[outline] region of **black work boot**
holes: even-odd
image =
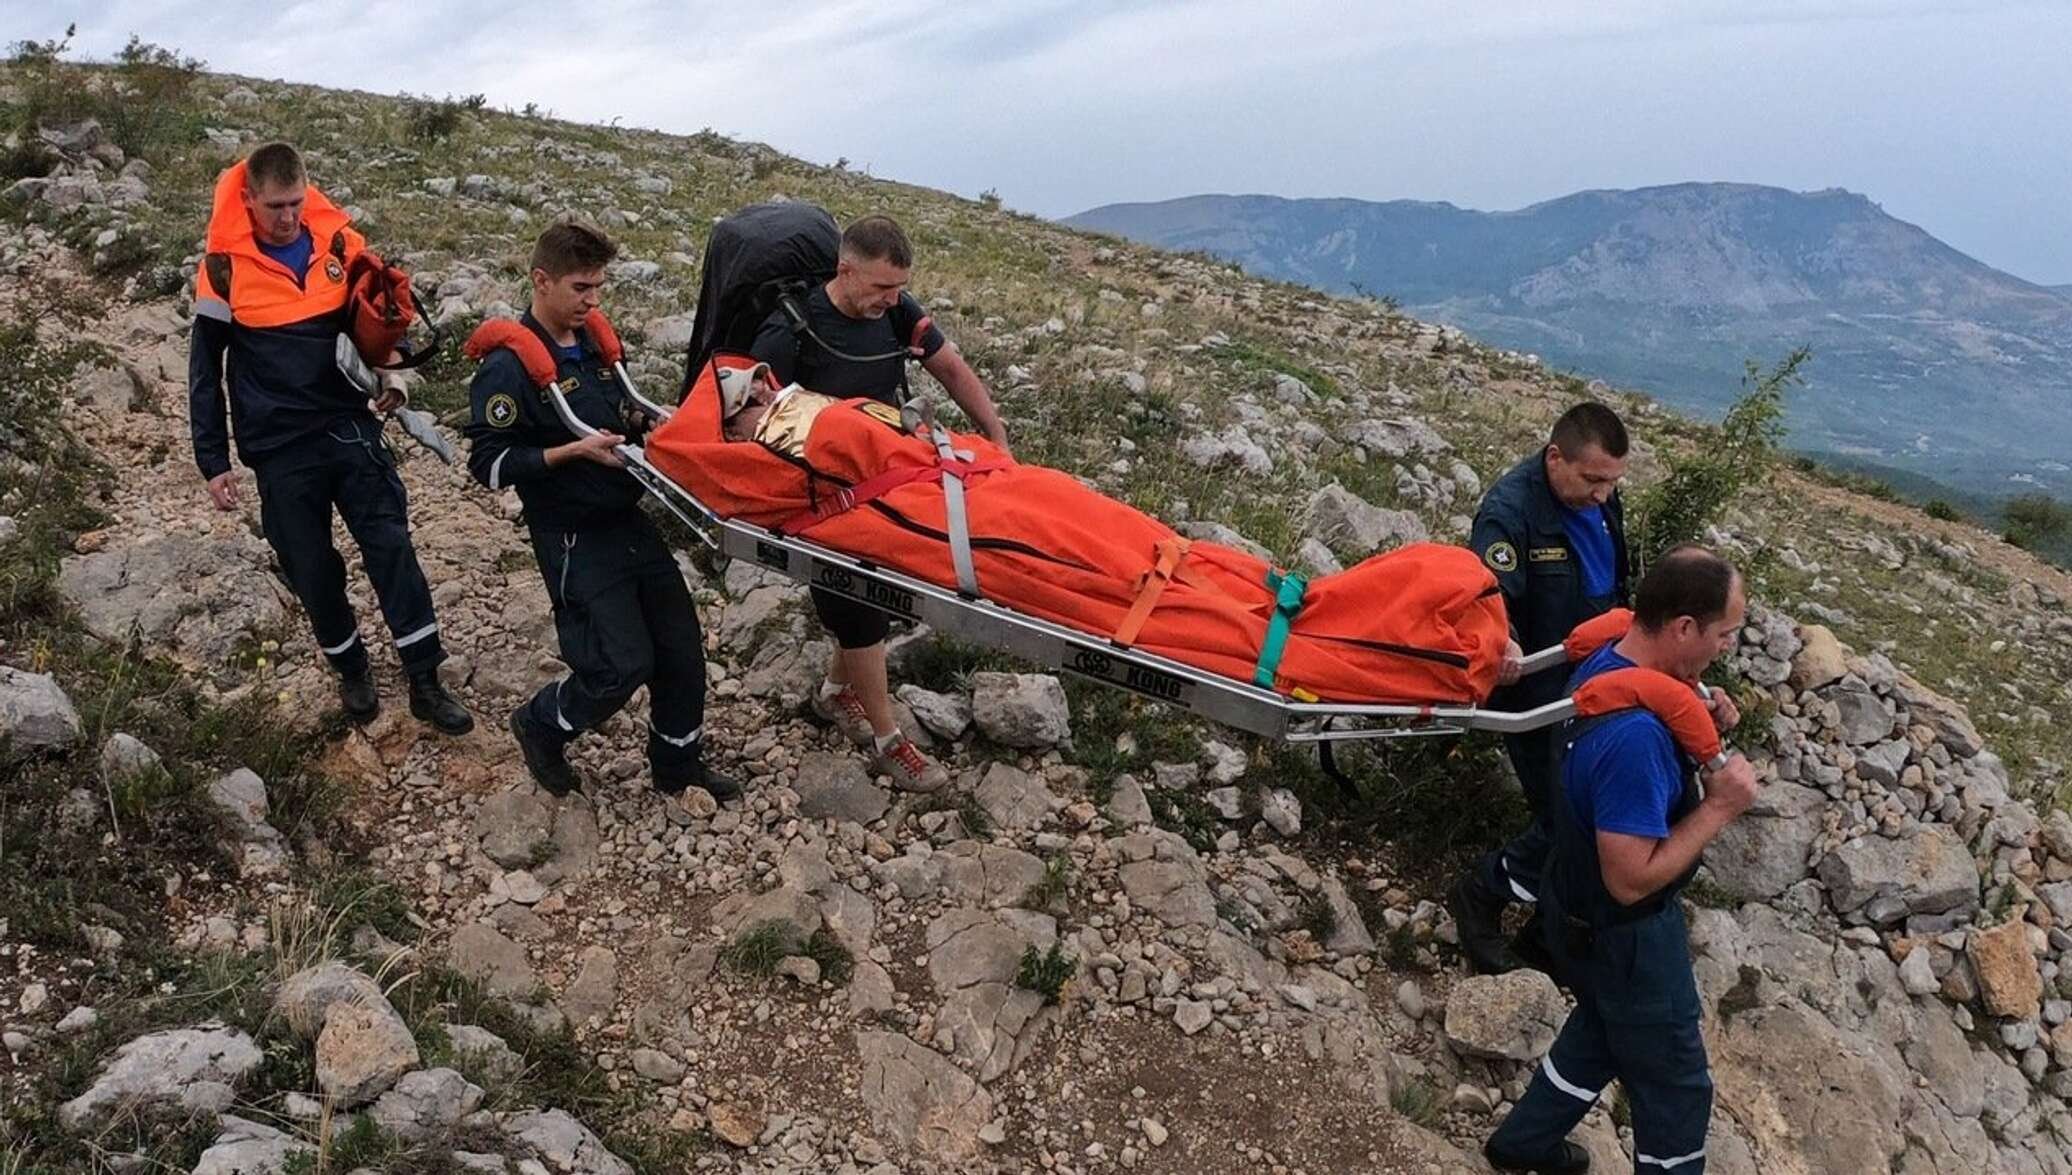
[[[1487,895],[1472,872],[1456,883],[1447,896],[1446,907],[1454,918],[1460,946],[1477,974],[1499,974],[1517,969],[1519,962],[1511,953],[1501,930],[1503,903]]]
[[[1518,932],[1512,937],[1509,945],[1512,956],[1520,966],[1545,973],[1552,977],[1554,973],[1553,958],[1545,942],[1543,918],[1536,906],[1534,911]]]
[[[465,735],[474,728],[474,720],[462,704],[449,693],[438,679],[436,667],[428,667],[410,672],[410,705],[413,716],[428,723],[441,732],[450,735]]]
[[[1487,1143],[1483,1149],[1484,1156],[1491,1166],[1500,1171],[1528,1173],[1528,1175],[1584,1175],[1590,1170],[1591,1162],[1588,1152],[1576,1142],[1564,1140],[1553,1154],[1536,1159],[1525,1159],[1504,1154]]]
[[[339,685],[340,700],[347,718],[357,724],[364,724],[372,720],[379,712],[379,701],[378,692],[370,666],[364,666],[355,673],[341,673]]]
[[[511,713],[508,724],[531,776],[541,788],[556,797],[565,797],[579,788],[578,778],[566,759],[563,746],[559,741],[544,737],[535,732],[525,718],[522,706]]]
[[[653,785],[657,791],[669,796],[681,796],[688,788],[696,787],[708,792],[716,802],[724,802],[738,797],[743,793],[739,783],[727,776],[709,771],[700,757],[691,761],[688,769],[675,769],[665,772],[651,766]]]

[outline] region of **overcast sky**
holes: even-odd
[[[104,56],[134,32],[200,57],[217,70],[390,92],[486,94],[494,105],[538,103],[563,117],[739,135],[821,163],[843,157],[874,174],[971,194],[995,188],[1011,207],[1059,217],[1101,203],[1216,192],[1443,200],[1478,209],[1509,209],[1587,188],[1720,179],[1861,192],[1966,252],[2032,281],[2072,284],[2072,132],[2072,2],[1929,0],[1257,0],[1160,3],[1149,0],[795,0],[777,5],[676,0],[437,0],[3,0],[0,38],[50,37],[76,19],[82,49]]]

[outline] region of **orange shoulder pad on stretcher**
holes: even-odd
[[[482,322],[463,344],[463,353],[479,362],[498,349],[509,349],[518,356],[528,375],[542,389],[556,381],[558,374],[557,364],[540,337],[515,319],[491,319]],[[599,308],[589,312],[583,327],[607,364],[616,364],[623,359],[623,346],[616,331]]]
[[[1722,742],[1710,712],[1691,685],[1657,670],[1636,667],[1600,673],[1578,688],[1572,696],[1578,718],[1588,718],[1630,709],[1647,709],[1663,722],[1682,751],[1701,765],[1710,766],[1722,753]],[[1570,662],[1580,662],[1605,645],[1623,638],[1631,628],[1633,615],[1630,609],[1613,609],[1577,626],[1562,643]]]

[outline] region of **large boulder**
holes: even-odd
[[[1446,1036],[1458,1052],[1471,1056],[1514,1061],[1536,1061],[1549,1048],[1567,1015],[1567,1007],[1553,981],[1539,971],[1522,969],[1499,975],[1470,976],[1455,984],[1447,999],[1444,1024]]]
[[[449,1067],[408,1072],[390,1089],[382,1094],[368,1112],[377,1125],[406,1141],[415,1142],[444,1135],[454,1129],[461,1120],[479,1108],[486,1092]]]
[[[321,1032],[327,1016],[334,1006],[349,1004],[383,1008],[392,1008],[379,985],[363,973],[343,963],[329,962],[312,966],[297,973],[284,982],[275,997],[274,1010],[292,1029],[305,1038],[313,1038]]]
[[[218,1120],[220,1132],[213,1143],[198,1158],[190,1175],[272,1175],[286,1170],[300,1156],[314,1156],[317,1150],[308,1143],[280,1130],[230,1114],[221,1114]]]
[[[632,1167],[609,1150],[599,1138],[582,1123],[562,1109],[527,1111],[508,1115],[501,1121],[502,1130],[508,1140],[554,1175],[634,1175]]]
[[[1866,747],[1886,739],[1893,733],[1894,713],[1891,703],[1878,696],[1868,685],[1852,680],[1821,691],[1835,705],[1839,716],[1841,733],[1845,744],[1851,747]]]
[[[134,634],[155,650],[168,651],[208,668],[228,663],[248,633],[280,627],[288,618],[289,595],[269,570],[271,554],[263,542],[244,534],[234,538],[204,538],[183,534],[161,534],[63,560],[56,585],[61,596],[75,608],[88,631],[101,640],[121,644]]]
[[[1906,1145],[1901,1120],[1910,1083],[1877,1056],[1881,1043],[1856,1039],[1806,1007],[1790,1004],[1756,1008],[1722,1018],[1717,1031],[1709,1034],[1717,1096],[1743,1126],[1759,1172],[1884,1172]]]
[[[1763,787],[1754,805],[1742,817],[1727,825],[1705,851],[1705,862],[1717,884],[1738,898],[1764,901],[1776,897],[1808,875],[1808,857],[1822,830],[1819,816],[1826,799],[1819,791],[1786,781],[1775,781]]]
[[[530,965],[524,949],[491,925],[476,923],[458,928],[447,944],[450,964],[464,976],[477,980],[492,994],[515,1000],[530,1000],[540,987],[540,981]]]
[[[247,1033],[213,1021],[190,1028],[163,1031],[136,1038],[119,1048],[85,1092],[58,1108],[60,1125],[76,1134],[97,1131],[121,1112],[170,1110],[183,1114],[219,1112],[233,1104],[235,1085],[263,1062],[263,1055]]]
[[[1183,839],[1162,830],[1151,830],[1111,841],[1121,865],[1118,874],[1125,893],[1135,908],[1147,912],[1171,927],[1215,925],[1217,918],[1214,897],[1206,883],[1206,872],[1197,854]]]
[[[802,756],[796,772],[794,787],[799,796],[798,809],[800,815],[812,819],[824,819],[868,825],[882,818],[891,803],[890,793],[876,784],[855,756],[813,751]]]
[[[1821,625],[1803,625],[1799,632],[1801,647],[1792,659],[1789,682],[1793,689],[1803,692],[1820,688],[1842,678],[1847,672],[1846,652],[1832,631]]]
[[[1915,825],[1903,836],[1890,838],[1873,834],[1848,841],[1822,859],[1817,871],[1837,912],[1846,916],[1865,910],[1876,899],[1892,899],[1875,903],[1887,913],[1886,921],[1894,921],[1909,914],[1938,914],[1977,904],[1981,886],[1977,867],[1965,843],[1955,831],[1941,824]]]
[[[1911,722],[1929,727],[1945,747],[1958,758],[1968,758],[1978,754],[1983,748],[1983,739],[1962,707],[1955,702],[1902,672],[1898,677],[1899,695],[1907,705]]]
[[[287,857],[285,841],[281,833],[270,824],[270,805],[264,781],[250,769],[240,768],[215,779],[208,788],[207,798],[237,843],[239,850],[240,876],[257,877],[279,872]]]
[[[1304,534],[1335,550],[1350,551],[1360,558],[1408,543],[1428,540],[1429,532],[1422,520],[1410,512],[1374,506],[1336,482],[1318,489],[1307,502]]]
[[[2043,988],[2038,963],[2030,948],[2027,924],[2016,919],[1988,929],[1973,930],[1967,945],[1967,952],[1977,979],[1981,1002],[1988,1013],[1996,1016],[2029,1019],[2038,1015]]]
[[[1005,829],[1019,829],[1037,826],[1049,818],[1050,814],[1063,804],[1045,785],[1041,779],[1008,764],[996,762],[989,767],[975,792],[976,801],[995,825]]]
[[[1043,749],[1071,742],[1070,714],[1066,696],[1059,679],[1047,674],[980,672],[972,675],[973,701],[973,720],[982,734],[993,742],[1010,748]]]
[[[35,752],[62,750],[76,744],[84,734],[80,717],[66,694],[49,675],[29,673],[0,664],[0,752],[18,757]]]
[[[379,1007],[355,1003],[335,1004],[327,1013],[315,1046],[315,1075],[319,1088],[341,1108],[354,1108],[376,1098],[421,1061],[413,1035],[385,1000]]]
[[[979,1133],[994,1116],[994,1100],[979,1084],[944,1057],[897,1032],[867,1031],[858,1033],[858,1047],[862,1065],[860,1096],[875,1128],[903,1145],[940,1159],[965,1160],[975,1156],[979,1148]]]

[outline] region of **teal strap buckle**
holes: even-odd
[[[1257,685],[1271,690],[1286,646],[1292,620],[1301,608],[1308,582],[1306,577],[1296,572],[1281,572],[1269,570],[1265,584],[1276,593],[1275,606],[1256,666],[1253,681]]]

